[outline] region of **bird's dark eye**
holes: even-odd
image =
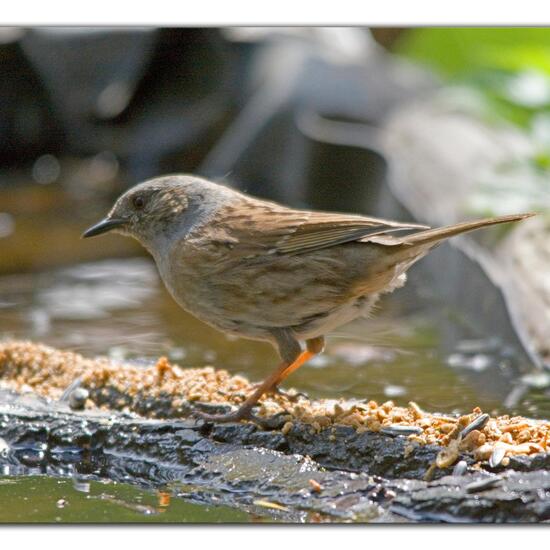
[[[136,195],[132,200],[133,205],[135,209],[140,210],[145,206],[145,199],[140,195]]]

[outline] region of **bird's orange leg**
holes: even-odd
[[[202,418],[206,420],[218,422],[228,422],[239,421],[245,419],[250,419],[262,423],[262,421],[253,415],[251,411],[265,393],[271,391],[282,381],[306,362],[323,349],[323,339],[316,339],[307,341],[308,349],[300,353],[298,357],[291,363],[282,363],[270,376],[265,379],[245,401],[237,411],[226,414],[214,415],[203,413],[196,413]]]
[[[308,350],[302,352],[294,362],[287,366],[287,368],[282,371],[274,386],[278,385],[282,382],[291,374],[312,358],[316,354],[312,352]]]
[[[253,392],[244,402],[237,411],[225,414],[210,414],[199,412],[195,413],[202,419],[221,423],[226,422],[236,422],[245,419],[257,420],[251,413],[252,409],[263,395],[273,389],[277,384],[281,376],[291,365],[285,362],[280,365],[275,371],[260,384],[256,388]]]

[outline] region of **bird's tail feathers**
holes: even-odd
[[[531,217],[535,213],[525,213],[488,218],[456,224],[448,226],[426,230],[407,235],[399,238],[400,244],[411,245],[424,245],[435,244],[445,239],[484,227],[493,225],[518,221]]]

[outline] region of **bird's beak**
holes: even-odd
[[[126,224],[126,220],[119,218],[109,218],[107,217],[102,220],[89,228],[82,234],[82,238],[86,238],[96,236],[107,232],[118,227],[120,227]]]

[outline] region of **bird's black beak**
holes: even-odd
[[[126,224],[126,220],[118,218],[105,218],[89,228],[82,234],[82,238],[86,238],[96,236],[107,232],[118,227],[120,227]]]

